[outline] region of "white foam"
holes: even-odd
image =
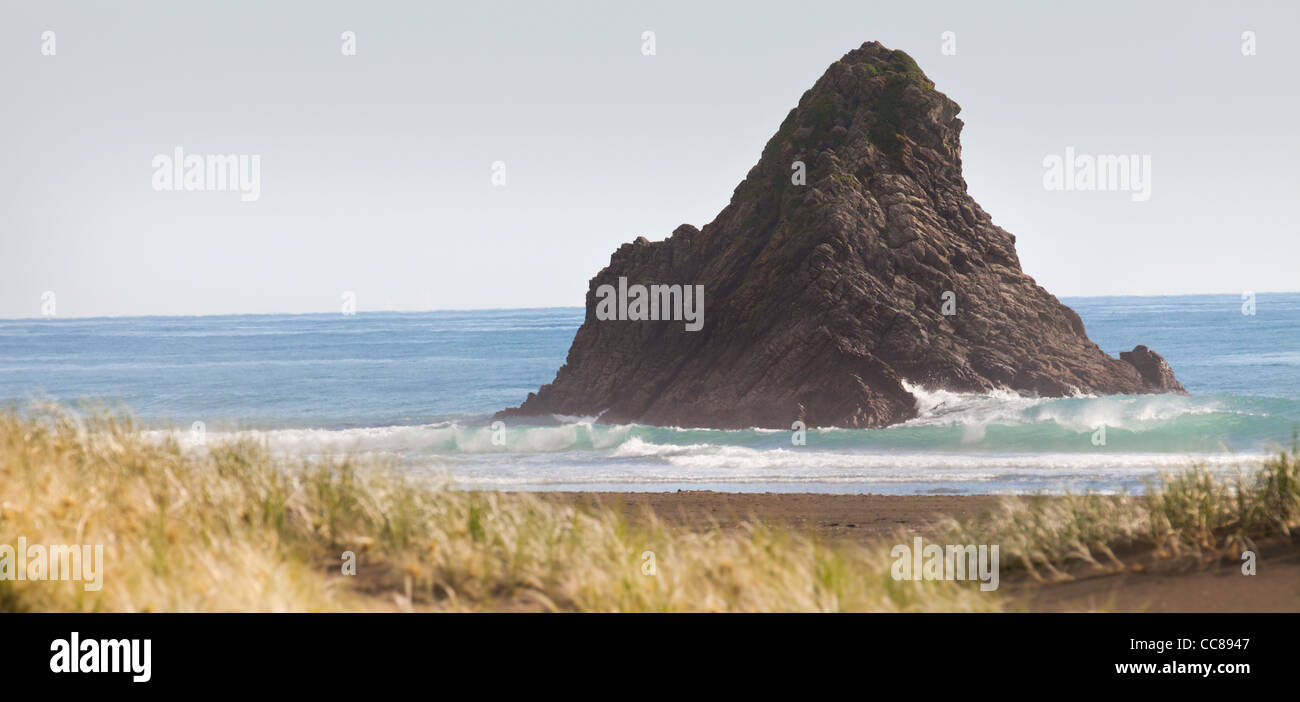
[[[879,455],[755,449],[702,445],[691,447],[657,447],[650,443],[639,450],[650,460],[621,463],[476,464],[455,466],[448,471],[453,482],[466,487],[598,489],[602,486],[651,489],[662,486],[768,486],[784,490],[835,490],[834,486],[853,486],[854,491],[881,491],[941,489],[959,492],[1084,492],[1114,493],[1133,488],[1140,490],[1143,480],[1156,474],[1183,472],[1198,463],[1219,474],[1254,470],[1261,455],[1080,454],[986,455],[921,453]]]
[[[421,452],[479,454],[508,453],[550,453],[589,447],[596,450],[606,450],[624,443],[633,425],[595,425],[589,422],[541,427],[506,427],[501,434],[504,444],[494,442],[496,434],[491,426],[468,426],[445,422],[438,424],[334,429],[315,428],[226,431],[206,431],[204,445],[249,440],[266,445],[273,453],[310,455],[383,452],[401,455]],[[191,433],[187,429],[143,431],[141,436],[158,442],[170,436],[184,448],[198,448],[190,441]]]
[[[709,444],[690,444],[686,445],[658,444],[645,441],[638,437],[632,437],[613,449],[610,455],[617,458],[642,457],[658,457],[683,456],[713,451],[719,448]]]
[[[943,390],[928,390],[905,382],[904,387],[915,396],[918,416],[901,426],[931,426],[960,425],[969,427],[966,436],[968,441],[979,441],[983,436],[985,427],[992,425],[1010,426],[1050,422],[1071,431],[1090,432],[1102,425],[1112,428],[1140,431],[1183,415],[1205,414],[1224,411],[1219,402],[1211,399],[1169,394],[1130,396],[1077,396],[1062,398],[1046,398],[1023,396],[1007,389],[986,393],[960,393]]]

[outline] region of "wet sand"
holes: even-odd
[[[945,515],[961,520],[977,517],[995,507],[1000,499],[996,496],[910,495],[901,496],[864,494],[843,495],[806,493],[732,493],[708,491],[681,491],[662,493],[558,492],[537,494],[542,497],[566,503],[591,506],[599,504],[616,509],[631,521],[643,519],[648,508],[664,523],[696,529],[708,528],[715,523],[723,529],[735,528],[744,521],[756,521],[773,526],[784,526],[813,535],[838,540],[872,541],[892,536],[899,531],[926,533]]]

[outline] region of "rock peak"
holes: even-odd
[[[586,318],[556,379],[501,416],[555,413],[599,415],[603,421],[722,428],[760,427],[787,428],[797,419],[811,426],[876,427],[915,417],[915,399],[904,384],[972,393],[1003,389],[1044,396],[1183,391],[1162,357],[1140,346],[1121,360],[1108,356],[1087,338],[1082,320],[1021,270],[1012,235],[996,225],[968,194],[961,172],[959,106],[941,93],[907,54],[870,41],[833,63],[790,111],[724,209],[702,229],[682,224],[666,241],[625,243],[589,284]],[[597,310],[616,286],[655,285],[703,286],[704,326],[691,333],[681,321],[601,317]]]

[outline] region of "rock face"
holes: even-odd
[[[871,42],[836,61],[791,111],[719,216],[700,230],[684,223],[664,241],[638,240],[620,247],[590,283],[586,317],[556,378],[501,417],[557,413],[599,416],[600,421],[717,428],[788,428],[798,419],[810,426],[878,427],[915,417],[915,400],[907,386],[970,392],[1009,388],[1030,395],[1184,392],[1166,361],[1142,345],[1113,359],[1087,338],[1082,320],[1021,270],[1011,234],[997,226],[968,194],[961,170],[958,105],[939,92],[908,55]],[[630,284],[703,285],[704,327],[691,333],[682,321],[623,321],[597,318],[603,284],[617,287],[621,276]],[[806,167],[806,184],[797,184],[798,161]]]
[[[1185,389],[1175,377],[1171,367],[1164,358],[1144,345],[1138,345],[1132,351],[1120,352],[1120,359],[1134,366],[1138,371],[1144,382],[1156,392],[1165,392],[1186,393]]]

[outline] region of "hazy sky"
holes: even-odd
[[[58,316],[339,311],[342,291],[355,291],[359,310],[582,305],[587,283],[620,244],[641,235],[661,240],[682,222],[703,226],[723,207],[787,112],[835,59],[869,39],[908,51],[944,92],[962,105],[964,166],[971,193],[1000,225],[1015,234],[1025,270],[1058,296],[1300,290],[1298,91],[1300,3],[788,2],[389,3],[145,2],[5,2],[0,11],[0,193],[0,317],[37,316],[45,290],[56,294]],[[1151,155],[1151,200],[1135,203],[1127,192],[1047,192],[1042,161],[1069,146],[1082,153]],[[155,192],[153,158],[178,146],[193,154],[259,154],[261,198],[244,203],[237,192]],[[1256,31],[1258,55],[1242,56],[1243,31]],[[492,186],[492,163],[505,163],[506,187]],[[956,33],[956,55],[941,53],[943,32]],[[642,55],[644,31],[655,31],[656,55]],[[356,56],[341,53],[345,31],[356,33]],[[54,31],[56,55],[42,55],[44,31]]]

